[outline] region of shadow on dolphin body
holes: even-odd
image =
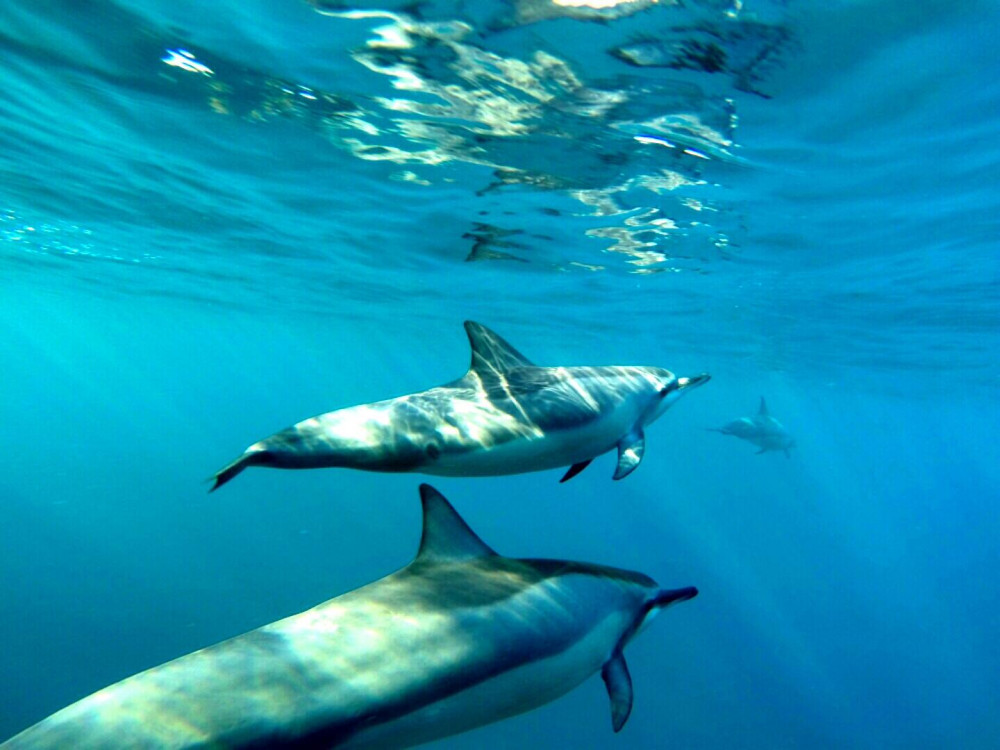
[[[633,690],[622,650],[662,607],[697,596],[695,587],[666,590],[641,573],[572,561],[504,558],[492,550],[469,527],[441,494],[422,484],[423,533],[417,557],[400,571],[295,615],[132,676],[60,710],[2,745],[3,750],[130,747],[175,748],[407,747],[465,731],[530,710],[558,698],[600,670],[608,691],[614,732],[622,729],[632,709]]]
[[[757,455],[772,451],[782,450],[787,458],[791,456],[790,450],[796,443],[783,425],[776,419],[770,415],[764,397],[761,396],[758,413],[751,417],[743,417],[732,421],[720,428],[705,428],[710,431],[733,436],[751,443],[760,448]]]
[[[618,459],[614,479],[624,478],[640,464],[645,448],[644,430],[684,393],[709,381],[709,374],[679,378],[666,369],[645,366],[537,367],[496,333],[472,321],[464,323],[473,355],[468,373],[451,383],[392,399],[350,407],[312,417],[256,443],[214,476],[213,492],[249,466],[292,469],[338,467],[387,472],[415,472],[447,476],[491,476],[569,467],[561,481],[567,481],[585,468],[596,457],[617,447]]]

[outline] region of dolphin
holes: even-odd
[[[619,732],[630,715],[634,691],[622,650],[662,608],[698,595],[694,587],[665,590],[643,574],[588,563],[502,557],[484,543],[437,490],[422,484],[423,533],[416,559],[398,572],[295,615],[132,676],[68,706],[0,745],[4,750],[91,749],[115,747],[176,748],[402,748],[456,734],[536,708],[559,697],[600,670],[610,698],[613,730]]]
[[[743,417],[725,424],[721,429],[707,428],[711,431],[719,432],[726,435],[732,435],[749,442],[759,447],[758,455],[770,451],[782,450],[786,456],[790,458],[790,448],[794,446],[795,442],[784,426],[776,419],[769,414],[765,400],[762,395],[758,413],[751,417]]]
[[[486,476],[518,473],[570,466],[560,481],[567,481],[585,468],[597,456],[617,447],[618,461],[614,479],[624,478],[639,465],[645,449],[644,430],[684,393],[710,380],[709,374],[681,378],[662,368],[638,366],[579,367],[537,367],[492,330],[469,320],[464,324],[472,349],[472,363],[464,377],[444,385],[392,399],[346,408],[312,417],[250,446],[242,455],[214,475],[213,492],[251,465],[290,469],[340,467],[389,472],[415,472],[447,476]]]

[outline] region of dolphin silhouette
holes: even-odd
[[[786,457],[790,457],[790,448],[794,446],[795,442],[782,424],[769,414],[765,400],[762,395],[758,413],[751,417],[745,417],[729,422],[720,429],[712,428],[707,429],[727,435],[732,435],[749,442],[759,447],[758,455],[773,450],[781,450],[785,453]]]
[[[481,476],[511,474],[570,466],[561,481],[566,481],[582,471],[594,458],[618,446],[618,461],[614,479],[621,479],[633,471],[641,461],[645,449],[644,430],[685,392],[708,381],[711,376],[678,377],[663,368],[636,366],[582,367],[537,367],[493,331],[472,321],[464,323],[472,349],[472,366],[462,378],[442,386],[388,400],[346,408],[310,418],[250,446],[242,455],[215,474],[212,492],[252,465],[288,469],[341,467],[388,472],[412,472],[448,476]]]
[[[697,596],[695,587],[664,590],[643,574],[588,563],[501,557],[485,544],[434,488],[422,484],[423,534],[417,557],[402,570],[298,614],[127,678],[55,713],[0,746],[5,750],[144,748],[395,748],[412,746],[481,726],[536,708],[561,696],[599,670],[609,692],[613,731],[622,730],[631,710],[634,692],[622,650],[662,607]]]

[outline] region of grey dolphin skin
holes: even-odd
[[[251,465],[290,469],[340,467],[389,472],[412,472],[448,476],[487,476],[529,472],[568,466],[563,482],[578,474],[597,456],[617,447],[618,461],[614,479],[622,479],[637,467],[645,451],[644,430],[684,393],[710,380],[709,374],[681,378],[664,369],[638,366],[581,367],[536,367],[497,334],[475,322],[464,323],[473,353],[469,371],[456,381],[421,392],[326,413],[301,422],[256,443],[214,476],[212,492]]]
[[[400,748],[420,744],[519,714],[558,698],[599,670],[609,692],[613,730],[621,730],[632,707],[632,685],[622,650],[662,607],[697,596],[695,587],[664,590],[646,575],[588,563],[501,557],[478,538],[441,494],[422,484],[423,534],[416,559],[398,572],[291,617],[148,670],[99,691],[41,721],[0,746],[5,750],[141,748]]]
[[[711,431],[719,432],[726,435],[732,435],[749,442],[760,448],[757,454],[780,450],[790,458],[790,448],[794,446],[795,442],[782,424],[769,414],[765,400],[762,395],[758,413],[751,417],[744,417],[728,423],[720,429],[707,428]]]

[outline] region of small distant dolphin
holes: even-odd
[[[423,534],[416,560],[394,574],[330,600],[304,612],[132,676],[63,709],[4,743],[3,750],[141,748],[404,748],[455,734],[536,708],[561,696],[599,670],[610,694],[613,731],[622,729],[631,711],[633,692],[622,650],[662,607],[697,596],[695,587],[664,590],[643,574],[588,563],[501,557],[478,538],[441,494],[422,484]]]
[[[711,431],[719,432],[726,435],[732,435],[749,442],[759,447],[758,455],[773,450],[781,450],[785,453],[786,457],[790,457],[790,449],[795,443],[791,436],[780,422],[769,414],[764,397],[762,395],[758,412],[754,417],[744,417],[728,423],[720,429],[707,428]]]
[[[586,367],[537,367],[487,327],[470,321],[464,324],[472,349],[471,369],[459,380],[420,392],[374,403],[345,408],[308,419],[250,446],[244,453],[214,476],[213,492],[249,466],[263,466],[288,469],[342,467],[388,472],[413,472],[449,476],[481,476],[511,474],[570,466],[561,481],[567,481],[585,468],[596,457],[618,446],[618,461],[614,479],[622,479],[637,467],[644,453],[644,427],[654,421],[687,390],[709,381],[709,374],[679,378],[663,368],[634,366]]]

